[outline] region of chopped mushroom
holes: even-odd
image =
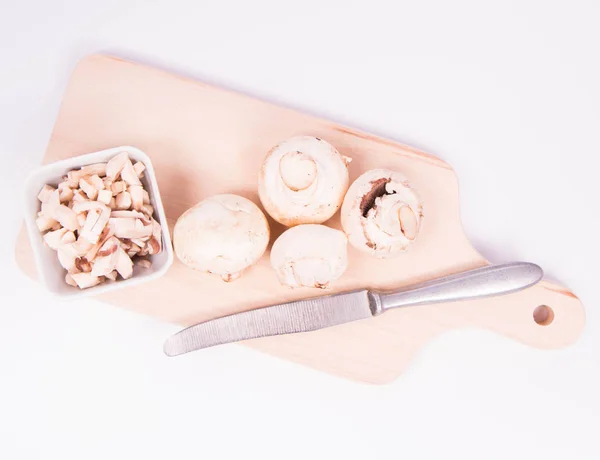
[[[109,205],[112,199],[112,194],[110,190],[99,190],[97,200],[102,203],[106,205]]]
[[[44,186],[40,192],[39,191],[38,197],[39,201],[43,203],[47,202],[50,197],[55,190],[55,188],[48,185],[44,185]]]
[[[56,251],[59,262],[66,271],[65,283],[82,289],[94,286],[107,280],[127,279],[133,276],[133,264],[142,256],[158,254],[162,249],[162,234],[160,225],[153,219],[154,209],[150,204],[150,197],[139,179],[143,176],[145,165],[140,162],[132,163],[125,151],[105,163],[90,165],[67,173],[56,187],[45,185],[38,195],[42,209],[37,213],[36,224],[46,244]],[[139,264],[143,267],[151,265],[149,260],[143,258]]]
[[[106,165],[105,171],[107,177],[114,181],[121,172],[126,162],[130,161],[126,152],[122,152],[111,159]]]
[[[127,190],[127,184],[123,181],[112,182],[111,188],[112,194],[116,196],[117,195]]]
[[[83,201],[87,201],[88,200],[87,196],[83,194],[80,190],[75,190],[73,193],[73,199],[72,197],[73,202]]]
[[[119,242],[117,238],[111,237],[101,247],[94,262],[91,273],[95,276],[105,276],[112,272],[116,267],[119,254],[117,251],[119,248]]]
[[[76,239],[74,232],[70,231],[67,231],[62,237],[60,241],[60,244],[66,244],[73,243],[77,240]]]
[[[75,182],[73,186],[77,186],[80,179],[86,176],[96,175],[100,176],[104,176],[106,173],[106,163],[99,163],[85,166],[78,170],[74,170],[69,172],[67,176],[69,181],[72,183]]]
[[[59,190],[54,190],[48,197],[46,201],[42,203],[41,209],[42,213],[45,217],[51,218],[59,222],[64,227],[71,231],[78,230],[79,226],[75,212],[71,209],[64,205],[60,204],[59,194]]]
[[[132,205],[132,201],[131,196],[129,192],[122,192],[116,196],[116,205],[117,209],[125,210],[129,209]]]
[[[74,287],[78,287],[77,283],[75,281],[71,275],[72,274],[67,273],[65,276],[65,282],[69,285]]]
[[[67,228],[60,228],[59,230],[51,231],[44,235],[44,240],[47,245],[52,249],[57,250],[61,244],[61,240],[67,231]]]
[[[143,198],[143,190],[141,185],[133,185],[129,187],[129,192],[131,199],[131,205],[135,210],[140,211],[144,205]]]
[[[55,220],[49,217],[42,215],[36,219],[36,224],[40,232],[44,232],[53,228],[58,222]]]
[[[91,175],[88,181],[91,185],[99,191],[104,189],[104,183],[102,179],[97,175]]]
[[[85,223],[81,231],[81,237],[92,243],[96,243],[110,218],[110,208],[103,206],[103,208],[95,208],[88,211]]]
[[[74,199],[74,193],[72,189],[68,187],[64,187],[61,189],[59,189],[59,198],[61,203],[67,203]]]
[[[147,218],[143,213],[133,210],[115,210],[111,212],[111,218],[134,218],[147,219]]]
[[[70,244],[64,244],[58,247],[57,253],[59,262],[65,270],[71,273],[75,266],[75,260],[79,257],[79,253],[76,249],[75,242]]]
[[[124,278],[122,279],[127,279],[131,277],[133,273],[133,263],[131,259],[123,249],[119,247],[116,252],[117,256],[116,271]]]
[[[141,185],[141,183],[138,176],[133,168],[131,161],[127,159],[124,164],[121,173],[121,177],[129,186],[136,185]]]
[[[143,178],[143,171],[146,169],[144,164],[143,163],[138,161],[133,166],[133,168],[135,172],[138,176],[139,178]]]
[[[115,236],[119,238],[143,238],[151,236],[153,229],[152,225],[144,225],[141,220],[133,218],[110,218],[109,222],[114,231]]]
[[[103,281],[102,277],[93,276],[91,273],[72,273],[71,275],[72,279],[76,282],[77,286],[82,289],[87,288],[98,285]]]
[[[148,204],[144,204],[141,209],[141,211],[149,217],[153,215],[154,213],[154,209],[152,205]]]
[[[96,200],[98,194],[98,190],[93,186],[89,179],[83,178],[82,177],[79,181],[79,186],[81,190],[85,193],[90,200]]]

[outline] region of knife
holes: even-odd
[[[164,345],[164,351],[167,356],[174,356],[217,345],[262,337],[311,331],[377,316],[391,309],[405,307],[473,299],[507,294],[522,290],[535,284],[543,277],[543,270],[533,263],[516,262],[500,265],[493,265],[464,272],[429,281],[406,289],[392,292],[378,292],[364,289],[317,297],[260,308],[207,321],[186,328],[167,339]]]

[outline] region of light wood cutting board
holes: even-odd
[[[410,250],[396,259],[377,260],[350,249],[349,268],[332,292],[364,287],[390,289],[488,264],[466,239],[460,220],[457,179],[451,167],[433,155],[321,119],[149,67],[107,56],[93,55],[80,62],[73,73],[44,159],[45,163],[121,145],[132,145],[145,151],[152,158],[170,225],[188,208],[209,195],[227,192],[241,194],[259,203],[257,195],[257,174],[266,152],[278,142],[295,135],[306,134],[321,137],[333,144],[343,154],[353,158],[350,170],[351,181],[367,169],[384,167],[401,171],[409,178],[424,200],[424,222],[419,238]],[[339,376],[364,382],[387,383],[398,377],[421,346],[440,333],[457,328],[476,327],[492,330],[538,348],[557,348],[575,342],[585,324],[584,310],[578,298],[565,287],[547,281],[521,292],[498,298],[400,309],[375,318],[314,332],[246,341],[249,347]],[[279,285],[266,257],[234,283],[225,283],[215,277],[190,270],[177,261],[166,275],[159,281],[100,296],[103,301],[184,326],[203,320],[276,303],[325,294],[311,289],[290,290]],[[17,263],[29,275],[35,278],[35,267],[26,234],[22,229],[16,248]],[[540,305],[551,307],[553,319],[547,326],[535,323],[532,312]],[[272,222],[272,242],[284,229]],[[337,215],[327,224],[340,228]],[[162,344],[157,343],[155,353],[161,353]]]

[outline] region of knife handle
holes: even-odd
[[[427,304],[439,303],[473,299],[507,294],[522,290],[539,282],[543,276],[543,270],[535,264],[522,262],[516,262],[499,265],[493,265],[456,274],[419,284],[406,290],[387,293],[379,293],[377,313],[382,313],[389,309]]]

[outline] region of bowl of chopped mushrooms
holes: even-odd
[[[164,275],[173,261],[173,251],[168,226],[151,161],[145,153],[133,147],[118,147],[71,158],[42,166],[28,177],[25,187],[25,200],[26,224],[40,278],[49,291],[61,297],[76,297],[94,295],[153,280]]]

